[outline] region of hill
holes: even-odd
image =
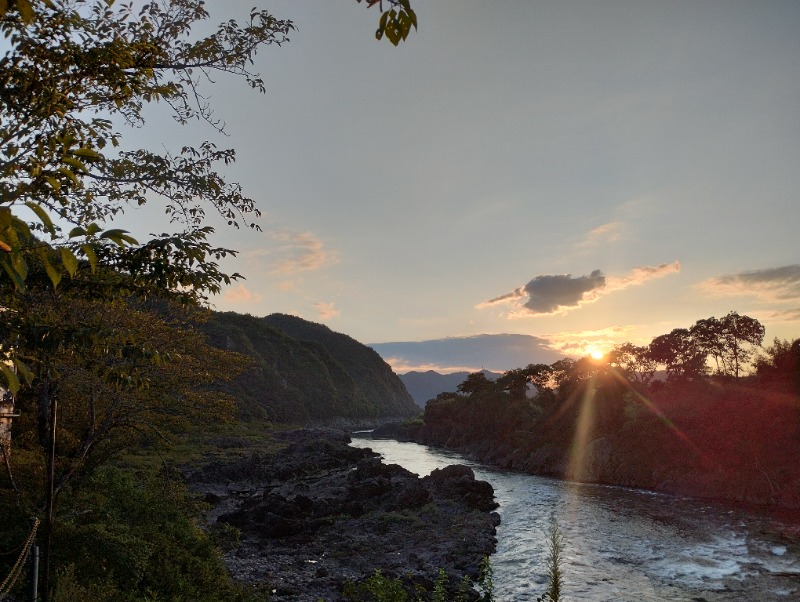
[[[424,408],[427,401],[436,397],[440,392],[456,392],[458,385],[466,379],[469,373],[465,371],[444,374],[431,370],[423,372],[412,371],[398,376],[418,406]],[[500,377],[501,373],[482,370],[489,380],[494,380]]]
[[[295,423],[328,422],[344,419],[357,422],[414,415],[419,411],[400,380],[374,351],[345,335],[334,332],[324,326],[290,316],[275,315],[262,318],[230,312],[214,313],[204,328],[212,346],[249,355],[253,360],[253,366],[226,386],[226,390],[237,398],[241,418]]]

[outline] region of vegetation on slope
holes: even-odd
[[[705,358],[701,347],[692,347],[692,339],[679,332],[681,345],[672,357],[664,352],[663,338],[656,339],[662,362],[626,343],[603,359],[562,360],[550,366],[536,365],[510,371],[493,383],[479,373],[471,374],[454,393],[444,393],[429,401],[416,437],[423,442],[458,449],[504,467],[584,481],[602,482],[756,503],[800,507],[800,476],[795,469],[800,447],[800,342],[776,341],[763,355],[755,358],[753,347],[720,346],[720,368],[714,373],[696,358]],[[665,381],[652,378],[665,362],[671,368]],[[737,377],[745,366],[746,357],[753,373]],[[536,391],[535,397],[528,397],[529,388]]]
[[[289,316],[260,318],[228,312],[214,314],[205,327],[210,343],[220,348],[248,355],[255,361],[253,366],[226,386],[226,391],[236,397],[241,417],[248,419],[265,419],[277,422],[304,423],[337,419],[368,420],[383,417],[408,416],[418,411],[399,379],[375,352],[347,336],[331,331],[323,326]]]

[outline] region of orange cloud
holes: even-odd
[[[242,304],[257,303],[263,300],[263,296],[259,293],[257,293],[247,288],[243,283],[239,283],[237,286],[228,289],[224,292],[223,297],[225,300],[231,303],[244,303]]]
[[[318,302],[313,305],[317,310],[319,319],[323,320],[327,320],[340,315],[341,314],[340,310],[335,309],[333,303]]]

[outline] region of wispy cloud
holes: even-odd
[[[606,294],[642,284],[650,280],[681,271],[681,267],[679,261],[653,266],[645,266],[634,268],[627,275],[607,277],[598,269],[588,275],[574,277],[570,274],[560,275],[538,275],[523,286],[477,305],[478,309],[504,304],[513,305],[508,317],[523,317],[541,315],[563,314],[595,301]]]
[[[314,306],[318,312],[319,319],[323,320],[327,320],[340,315],[340,310],[334,308],[334,303],[318,302],[314,304]]]
[[[673,262],[661,264],[656,266],[643,266],[632,269],[627,275],[619,277],[610,277],[607,279],[606,286],[604,293],[608,293],[634,286],[640,285],[650,280],[661,278],[667,275],[680,272],[682,266],[678,260]]]
[[[581,251],[585,251],[601,245],[608,244],[618,241],[621,237],[624,229],[624,223],[619,221],[614,221],[598,226],[587,233],[583,240],[578,243],[577,249]]]
[[[754,296],[767,301],[776,302],[795,301],[800,298],[800,263],[781,267],[727,274],[711,278],[697,285],[702,289],[709,293],[722,296]]]
[[[263,297],[261,294],[250,290],[242,283],[240,283],[236,286],[228,289],[224,292],[223,297],[227,302],[245,304],[262,302]]]
[[[800,308],[795,308],[782,311],[776,311],[769,314],[766,318],[771,321],[778,322],[791,322],[800,321]]]
[[[290,230],[272,231],[270,235],[277,244],[273,247],[265,249],[260,249],[247,252],[245,256],[250,259],[266,258],[270,264],[269,273],[273,275],[287,276],[303,272],[316,270],[334,264],[338,262],[337,254],[330,249],[326,249],[322,241],[310,232],[299,232]]]

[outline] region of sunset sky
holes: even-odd
[[[215,241],[240,250],[239,258],[225,265],[248,278],[212,301],[217,309],[262,315],[281,311],[326,324],[365,343],[407,342],[503,333],[534,336],[537,344],[557,355],[581,354],[625,341],[645,344],[656,336],[732,310],[758,318],[767,327],[767,339],[800,337],[800,1],[582,1],[454,2],[411,0],[421,25],[399,49],[373,38],[380,12],[349,0],[306,2],[258,2],[299,27],[287,45],[262,50],[256,64],[269,90],[263,96],[223,79],[208,92],[230,136],[223,138],[200,125],[179,129],[154,113],[146,129],[125,135],[135,143],[177,146],[209,139],[237,149],[239,159],[227,172],[261,206],[263,234],[219,228]],[[512,369],[497,355],[435,360],[417,357],[388,357],[399,367]],[[254,1],[217,2],[214,21],[246,15]]]

